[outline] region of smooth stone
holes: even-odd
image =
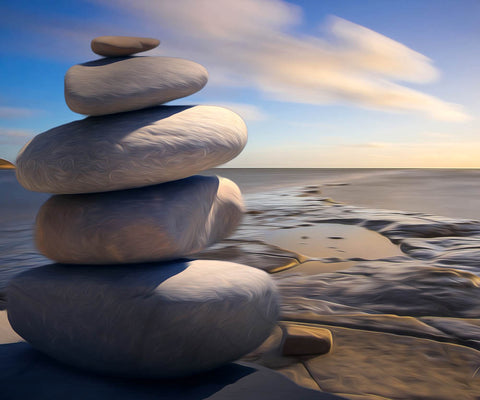
[[[120,36],[103,36],[92,39],[91,43],[91,48],[93,52],[101,56],[110,57],[127,56],[133,54],[150,50],[155,48],[161,43],[158,39],[138,37]]]
[[[79,264],[110,264],[157,261],[178,258],[197,252],[229,235],[238,225],[244,211],[241,193],[237,186],[230,180],[213,176],[195,176],[181,180],[139,189],[103,193],[76,195],[53,195],[40,209],[36,218],[35,239],[38,250],[47,257],[57,262]]]
[[[305,325],[288,324],[284,326],[284,338],[282,346],[282,355],[287,356],[294,356],[317,355],[326,354],[331,350],[333,338],[331,332],[327,329]]]
[[[247,141],[247,130],[244,122],[238,115],[228,109],[212,106],[161,106],[145,110],[108,116],[87,118],[57,127],[38,135],[23,148],[17,157],[17,178],[24,188],[34,191],[64,194],[99,192],[141,187],[184,178],[224,163],[236,157],[243,149]]]
[[[12,328],[35,348],[62,362],[88,370],[113,375],[156,378],[184,376],[212,369],[239,358],[259,346],[269,335],[276,324],[279,312],[279,300],[275,284],[268,274],[261,270],[235,263],[207,260],[187,260],[169,263],[128,266],[71,266],[56,264],[36,268],[17,275],[11,280],[7,289],[8,303],[8,318]]]
[[[196,93],[206,85],[208,78],[208,73],[204,67],[192,61],[178,58],[162,57],[128,57],[124,58],[102,59],[73,66],[65,74],[65,99],[68,106],[72,111],[82,114],[94,116],[137,110],[158,105]]]

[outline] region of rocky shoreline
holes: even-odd
[[[480,320],[479,279],[480,223],[476,221],[452,219],[421,213],[366,209],[337,203],[324,197],[312,187],[299,188],[245,196],[247,212],[237,231],[230,237],[197,254],[195,258],[227,260],[270,271],[281,295],[281,315],[279,325],[260,348],[244,357],[245,361],[277,371],[306,389],[327,392],[349,399],[407,399],[417,397],[427,399],[475,399],[480,388]],[[396,246],[401,254],[383,258],[349,257],[319,257],[299,252],[298,236],[293,235],[290,248],[280,248],[266,241],[271,232],[287,232],[303,228],[308,229],[324,224],[333,224],[345,229],[345,237],[330,239],[340,251],[346,244],[350,227],[356,226],[377,232]],[[332,333],[331,349],[327,354],[294,356],[283,354],[283,346],[289,327],[302,331],[307,338],[314,332],[326,330]],[[306,271],[300,268],[315,261],[314,266]]]

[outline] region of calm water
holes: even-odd
[[[323,195],[340,202],[362,207],[431,213],[455,218],[480,219],[480,169],[463,170],[459,169],[431,170],[409,169],[236,169],[218,168],[203,173],[207,175],[217,174],[228,178],[237,183],[247,198],[251,194],[308,185],[318,185]],[[50,195],[30,192],[22,188],[16,181],[14,171],[8,170],[0,171],[0,223],[32,221],[39,207]]]
[[[244,194],[259,192],[304,185],[319,185],[323,196],[348,204],[363,207],[428,213],[455,218],[462,218],[480,220],[480,169],[216,169],[208,172],[226,177],[236,182]]]
[[[248,205],[248,197],[257,193],[274,191],[280,195],[294,187],[310,185],[318,185],[322,195],[347,204],[376,209],[388,209],[429,213],[450,217],[480,220],[480,170],[404,170],[382,169],[217,169],[204,172],[207,174],[217,174],[231,179],[237,183],[244,194]],[[14,171],[8,170],[0,171],[0,285],[18,268],[40,265],[48,261],[36,252],[32,240],[32,228],[38,208],[50,195],[30,192],[22,188],[16,181]]]

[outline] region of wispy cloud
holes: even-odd
[[[455,139],[456,137],[457,136],[450,133],[436,132],[428,131],[422,133],[421,136],[429,138],[437,139],[441,140],[450,139]]]
[[[365,148],[385,148],[393,145],[393,143],[383,142],[368,142],[367,143],[363,143],[343,144],[338,146],[342,147],[346,147]]]
[[[450,121],[464,121],[470,118],[461,106],[443,101],[435,97],[407,87],[398,82],[428,83],[440,76],[429,58],[389,38],[367,28],[337,17],[330,17],[321,36],[308,36],[295,33],[295,28],[302,23],[302,8],[280,0],[184,0],[153,2],[149,0],[117,0],[114,8],[123,7],[126,13],[139,15],[152,32],[155,27],[162,32],[164,45],[158,49],[157,53],[182,55],[202,62],[209,67],[213,79],[220,77],[221,84],[248,85],[257,88],[269,98],[284,101],[315,104],[341,103],[382,110],[419,112],[434,119]],[[106,6],[113,4],[104,0],[96,0]]]
[[[436,120],[453,121],[465,121],[471,118],[462,107],[408,87],[406,83],[423,84],[436,81],[440,75],[429,58],[388,37],[352,22],[333,16],[327,19],[317,36],[298,33],[304,19],[300,7],[281,0],[179,0],[172,1],[131,0],[87,0],[107,8],[114,15],[116,24],[100,19],[85,20],[71,16],[60,18],[52,16],[39,20],[30,16],[25,25],[36,32],[33,36],[29,31],[27,43],[53,55],[73,58],[90,54],[88,42],[93,37],[110,33],[158,36],[163,45],[149,54],[181,56],[203,63],[210,71],[211,85],[254,88],[270,99],[288,102],[314,104],[346,104],[378,110],[398,112],[417,112]],[[0,18],[4,23],[15,23],[27,16],[11,18],[7,15]],[[49,41],[48,50],[42,45]]]
[[[314,168],[318,167],[339,168],[349,167],[354,168],[447,168],[480,168],[480,140],[462,142],[403,142],[399,143],[391,142],[383,142],[381,147],[369,146],[351,146],[313,143],[307,147],[300,147],[272,146],[266,154],[263,148],[248,148],[236,159],[230,162],[228,166],[277,167],[297,167]]]
[[[4,107],[0,106],[0,118],[6,118],[10,119],[19,118],[30,117],[38,113],[40,111],[36,110],[27,108],[11,107]]]
[[[0,144],[9,144],[13,145],[24,144],[34,136],[34,132],[28,130],[20,129],[4,128],[0,127]]]
[[[208,102],[208,104],[215,105],[227,108],[235,112],[241,116],[241,117],[247,121],[260,121],[268,119],[268,115],[265,113],[258,107],[251,104],[242,103],[215,101],[211,102]]]

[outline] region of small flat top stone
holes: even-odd
[[[99,55],[107,57],[112,57],[125,56],[150,50],[157,47],[160,43],[158,39],[138,37],[120,36],[102,36],[93,39],[91,43],[91,48],[93,52]]]

